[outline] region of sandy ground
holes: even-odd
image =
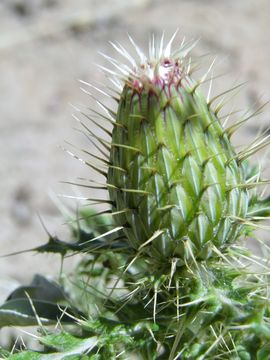
[[[102,2],[91,0],[1,0],[0,5],[0,176],[0,254],[5,254],[38,246],[48,239],[37,215],[39,213],[50,232],[59,236],[66,231],[63,225],[63,218],[52,200],[57,193],[73,194],[77,191],[58,182],[62,180],[74,180],[79,176],[94,177],[90,170],[68,156],[58,147],[68,141],[78,146],[90,149],[86,139],[71,128],[78,127],[71,115],[73,111],[69,104],[90,104],[89,98],[79,90],[78,78],[87,81],[104,81],[104,76],[93,63],[105,64],[105,60],[99,55],[98,51],[117,56],[109,44],[109,40],[118,41],[124,45],[128,44],[127,31],[145,49],[150,33],[161,34],[165,29],[167,38],[179,27],[177,42],[181,41],[184,35],[189,39],[201,39],[193,53],[200,55],[210,53],[210,57],[202,57],[203,69],[207,68],[213,58],[217,57],[214,74],[227,74],[214,82],[213,94],[223,90],[243,81],[248,81],[234,102],[236,109],[253,108],[256,101],[259,105],[270,98],[270,48],[269,44],[270,0],[200,0],[135,1],[115,0]],[[0,303],[16,284],[29,282],[35,272],[54,275],[59,271],[59,257],[29,253],[0,259]],[[269,126],[269,107],[260,118],[252,120],[239,134],[235,141],[239,144],[246,144],[261,127]]]

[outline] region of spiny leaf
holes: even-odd
[[[11,300],[9,300],[0,306],[0,327],[11,326],[21,326],[38,325],[37,315],[41,322],[45,325],[56,323],[60,318],[63,323],[74,323],[74,319],[66,314],[74,314],[74,312],[71,308],[67,307],[60,306],[55,303],[47,301],[31,299],[31,303],[27,298],[18,298]]]
[[[44,354],[31,351],[24,351],[20,353],[9,356],[8,359],[13,360],[75,360],[84,359],[84,355],[88,353],[97,345],[98,341],[96,337],[92,337],[84,339],[77,338],[66,332],[61,332],[63,333],[50,335],[38,338],[42,344],[55,351],[56,350],[58,352],[51,352],[47,354]],[[90,359],[87,355],[85,359]]]

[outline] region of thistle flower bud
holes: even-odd
[[[248,195],[245,188],[237,186],[245,181],[242,165],[234,150],[227,133],[223,128],[217,115],[201,91],[198,83],[192,79],[187,59],[188,49],[184,46],[174,53],[170,52],[174,35],[168,45],[163,48],[163,40],[157,49],[154,43],[150,46],[149,58],[132,42],[139,56],[139,62],[131,61],[132,68],[119,67],[124,75],[124,82],[113,130],[108,178],[110,198],[113,204],[113,211],[122,213],[115,217],[118,225],[123,227],[130,246],[156,259],[176,257],[185,261],[191,258],[205,259],[211,256],[213,247],[222,250],[239,237],[243,225],[237,219],[245,218],[248,204]],[[122,49],[116,48],[123,54],[130,59],[129,55]]]

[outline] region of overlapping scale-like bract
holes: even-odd
[[[192,81],[183,67],[181,59],[161,59],[153,67],[153,73],[127,78],[121,95],[112,137],[108,183],[114,186],[109,188],[110,198],[113,204],[113,210],[118,212],[125,210],[115,217],[118,225],[122,225],[128,241],[133,248],[144,251],[150,256],[158,258],[176,257],[185,260],[190,258],[203,259],[211,257],[213,247],[220,249],[224,248],[238,237],[242,228],[240,219],[245,218],[248,200],[248,195],[245,189],[238,185],[244,182],[243,170],[228,137],[216,115],[200,90]],[[160,71],[161,65],[170,65],[170,69],[165,73]]]

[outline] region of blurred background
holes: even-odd
[[[200,39],[194,51],[195,56],[210,55],[199,59],[205,70],[216,56],[214,75],[226,74],[213,83],[213,94],[226,90],[239,83],[247,81],[234,103],[235,109],[252,109],[270,99],[270,45],[269,41],[270,25],[270,0],[107,0],[0,0],[0,6],[0,217],[0,255],[35,247],[47,242],[47,236],[37,214],[41,216],[49,232],[60,236],[64,230],[63,219],[52,198],[57,198],[54,194],[62,193],[74,195],[76,190],[61,184],[60,181],[74,181],[78,177],[91,177],[91,170],[68,156],[60,147],[68,141],[80,147],[86,146],[91,151],[85,138],[71,128],[78,127],[71,115],[73,111],[70,104],[88,106],[91,102],[88,96],[81,92],[79,80],[104,82],[105,77],[94,63],[105,65],[106,61],[99,55],[99,51],[119,58],[108,42],[117,41],[129,48],[128,32],[143,49],[147,49],[149,34],[153,33],[160,37],[164,29],[167,40],[179,28],[175,47],[185,35],[187,40]],[[59,273],[60,260],[57,256],[26,254],[0,258],[0,302],[4,301],[8,293],[19,284],[28,283],[36,272],[52,275]],[[260,117],[251,120],[240,132],[234,140],[238,144],[247,144],[261,128],[269,127],[269,106]]]

